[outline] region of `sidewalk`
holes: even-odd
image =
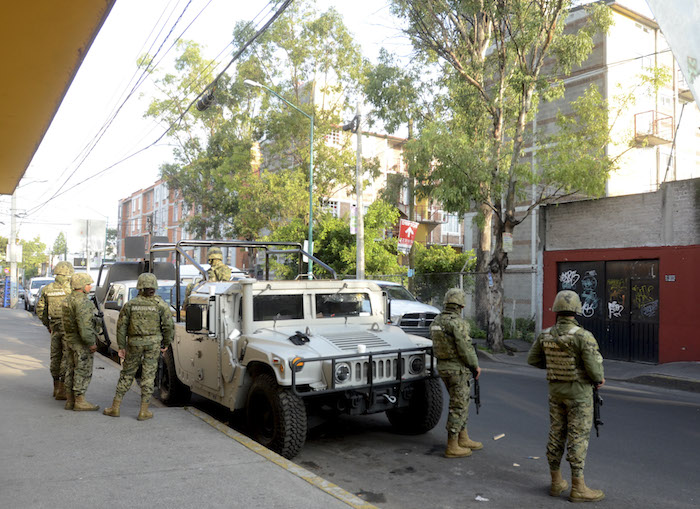
[[[221,507],[312,508],[373,507],[364,501],[255,443],[234,430],[211,421],[201,412],[180,407],[167,408],[156,402],[153,406],[154,419],[142,422],[136,421],[141,396],[133,388],[124,398],[119,419],[103,416],[101,409],[111,404],[119,373],[118,365],[96,354],[92,381],[85,398],[102,408],[97,412],[75,412],[63,410],[63,403],[51,398],[52,380],[49,371],[49,334],[38,319],[23,310],[2,308],[0,312],[0,442],[4,445],[0,467],[0,508],[177,507]]]
[[[656,365],[650,364],[610,360],[605,359],[604,364],[605,376],[606,380],[613,380],[657,386],[700,393],[700,362],[676,362]],[[485,351],[485,340],[477,339],[475,343],[479,357],[497,362],[514,365],[527,366],[527,355],[531,344],[521,340],[506,340],[506,344],[516,349],[510,354],[506,353],[496,354]]]

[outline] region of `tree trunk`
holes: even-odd
[[[488,286],[489,320],[487,342],[487,347],[494,352],[505,352],[503,329],[504,276],[508,263],[508,255],[503,250],[503,227],[501,221],[496,219],[497,223],[494,228],[495,238],[495,248],[489,264]]]
[[[486,330],[489,322],[489,289],[487,275],[491,254],[492,221],[493,215],[493,211],[487,206],[482,204],[480,210],[484,222],[480,226],[478,234],[477,259],[475,285],[475,319],[480,328]]]

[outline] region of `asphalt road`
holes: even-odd
[[[395,434],[384,414],[354,417],[342,416],[327,420],[314,418],[304,447],[294,462],[379,507],[404,509],[484,507],[497,508],[550,508],[568,504],[565,497],[553,498],[547,495],[549,479],[545,450],[548,428],[547,389],[542,370],[484,361],[481,382],[482,407],[479,415],[470,407],[470,437],[484,443],[484,449],[467,458],[447,459],[443,457],[446,438],[445,423],[446,407],[438,427],[425,435],[411,436]],[[608,382],[601,391],[604,401],[599,439],[592,433],[586,468],[586,479],[589,486],[605,490],[606,500],[592,505],[620,508],[662,507],[667,508],[692,508],[700,506],[700,472],[695,462],[700,451],[700,394],[621,382]],[[223,407],[193,395],[192,405],[223,421],[229,421],[230,415]],[[569,477],[568,463],[563,462],[563,474]],[[233,418],[232,426],[246,432]],[[497,441],[492,437],[506,435]]]
[[[568,502],[548,496],[548,467],[545,456],[548,421],[544,372],[537,370],[484,362],[481,388],[483,405],[479,416],[470,408],[470,436],[484,442],[484,449],[464,459],[447,459],[442,456],[446,438],[444,420],[430,433],[420,436],[403,436],[393,433],[384,415],[340,418],[311,429],[304,449],[293,461],[383,508],[442,508],[482,506],[495,508],[530,507],[560,507]],[[590,486],[606,491],[606,500],[596,505],[619,508],[661,507],[668,508],[698,507],[700,503],[700,473],[695,462],[700,449],[700,395],[625,383],[609,383],[601,393],[605,401],[602,414],[604,423],[599,439],[592,435],[585,476]],[[492,437],[504,433],[506,437],[496,440]],[[569,476],[567,464],[562,471]],[[477,501],[477,496],[488,501]]]

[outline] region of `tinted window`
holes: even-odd
[[[276,319],[280,320],[299,319],[303,319],[303,302],[302,295],[262,295],[253,297],[254,321],[272,320]]]
[[[386,285],[381,287],[387,294],[390,300],[391,299],[414,301],[416,300],[404,287],[400,286],[396,286]]]
[[[315,298],[316,306],[316,314],[317,318],[337,317],[358,316],[367,316],[371,315],[371,305],[369,295],[364,293],[334,293],[332,294],[317,294]]]
[[[156,291],[156,294],[162,298],[166,303],[171,304],[174,298],[173,286],[159,286]],[[138,294],[139,289],[135,288],[130,288],[129,293],[128,300],[135,298]],[[186,286],[181,286],[181,300],[184,300],[184,295]]]

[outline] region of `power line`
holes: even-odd
[[[162,139],[177,125],[178,125],[196,102],[207,92],[215,86],[217,82],[225,72],[255,40],[257,40],[269,27],[287,8],[291,4],[293,0],[285,0],[284,2],[272,16],[234,55],[227,65],[205,89],[196,97],[191,102],[178,118],[153,142],[92,175],[61,191],[64,186],[62,186],[48,199],[42,203],[28,210],[28,215],[36,213],[47,204],[54,199],[91,180],[103,174],[114,167],[132,158],[157,144]]]

